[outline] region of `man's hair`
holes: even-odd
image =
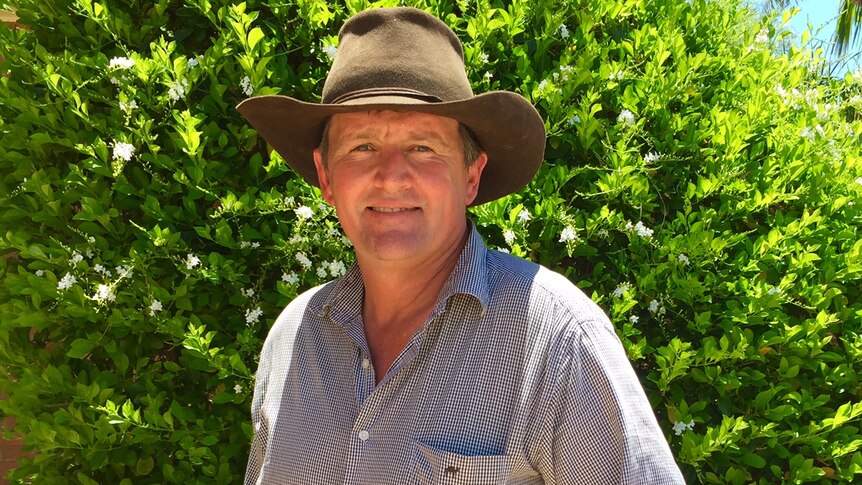
[[[462,142],[462,148],[466,167],[472,166],[483,150],[472,131],[463,123],[459,122],[459,132]],[[331,117],[325,120],[321,141],[319,147],[323,160],[324,166],[326,165],[328,152],[328,140],[330,123]]]

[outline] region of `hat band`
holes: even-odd
[[[401,88],[368,88],[343,94],[327,104],[342,104],[349,101],[370,97],[391,96],[407,97],[430,103],[435,103],[444,102],[441,98],[423,92]]]

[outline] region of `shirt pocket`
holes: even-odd
[[[420,443],[416,443],[417,452],[416,471],[418,483],[423,485],[454,484],[488,485],[505,483],[512,472],[513,462],[509,456],[503,455],[469,456],[438,450]]]

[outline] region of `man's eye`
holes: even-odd
[[[429,152],[433,151],[430,147],[422,145],[418,145],[414,147],[414,150],[420,152]]]
[[[362,144],[353,148],[352,151],[369,151],[373,148],[368,144]]]

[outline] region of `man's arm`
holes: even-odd
[[[268,346],[265,345],[261,353],[258,368],[255,375],[255,385],[251,411],[251,415],[254,434],[244,482],[245,485],[253,485],[258,483],[262,469],[267,447],[269,435],[269,426],[263,416],[261,411],[266,393],[269,373],[269,357]]]
[[[548,440],[544,455],[551,460],[542,471],[550,483],[632,484],[685,484],[681,474],[638,379],[609,321],[602,315],[598,319],[573,325],[551,352],[548,379],[549,391],[546,395],[545,436]]]

